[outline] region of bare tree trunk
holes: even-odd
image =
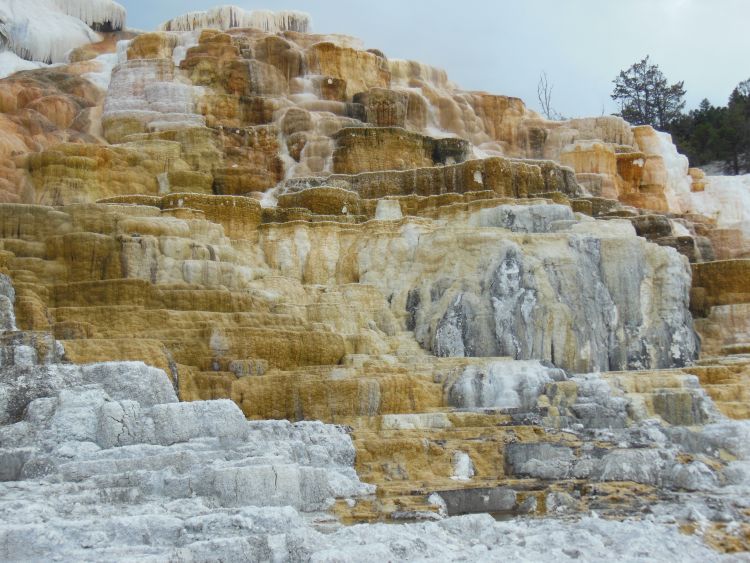
[[[542,112],[547,119],[555,119],[556,113],[551,107],[552,91],[554,86],[549,84],[548,78],[546,72],[542,72],[540,76],[537,89],[538,97]]]

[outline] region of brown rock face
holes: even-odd
[[[334,77],[346,82],[346,96],[350,100],[356,93],[366,91],[372,88],[386,88],[390,86],[391,75],[386,60],[370,52],[361,51],[327,42],[313,44],[307,51],[306,56],[307,66],[311,73]]]
[[[695,311],[703,311],[714,306],[745,303],[750,303],[750,260],[726,260],[717,262],[710,262],[693,265],[693,283],[694,307]]]
[[[166,59],[171,57],[175,47],[177,46],[177,38],[174,34],[160,33],[144,33],[133,38],[128,47],[127,55],[129,60],[148,59]]]
[[[364,105],[367,122],[379,127],[405,127],[409,108],[410,97],[407,93],[390,90],[382,88],[372,88],[367,92],[359,94],[354,96],[354,102]]]
[[[275,36],[268,36],[256,42],[253,48],[253,52],[254,58],[261,62],[272,66],[276,68],[288,83],[294,78],[304,75],[304,56],[302,51],[297,46],[281,37]]]
[[[286,181],[285,192],[292,191],[312,185],[328,184],[340,186],[358,192],[363,198],[374,199],[389,196],[428,196],[458,194],[487,191],[494,193],[496,197],[521,198],[544,196],[557,197],[578,197],[580,189],[571,172],[550,162],[512,160],[498,157],[441,166],[433,166],[403,171],[391,170],[351,175],[335,175],[319,180],[306,178]]]
[[[335,173],[350,174],[354,173],[387,170],[400,170],[432,167],[438,165],[452,164],[463,162],[469,156],[470,146],[467,142],[459,139],[434,139],[395,128],[344,128],[335,135],[336,149],[333,154],[333,168]]]
[[[96,130],[96,114],[91,112],[103,101],[103,94],[92,84],[83,78],[65,73],[39,70],[22,72],[0,82],[0,126],[2,130],[0,137],[0,200],[12,202],[35,202],[35,188],[28,178],[25,155],[65,141],[96,143],[100,141],[89,132]]]

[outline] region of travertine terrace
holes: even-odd
[[[612,117],[547,121],[513,97],[460,90],[442,70],[388,56],[346,35],[315,35],[307,15],[223,8],[176,17],[154,32],[127,31],[124,9],[109,0],[38,0],[0,3],[0,177],[0,559],[17,560],[339,560],[636,558],[712,560],[750,547],[750,256],[750,180],[710,176],[690,166],[665,134]],[[58,17],[42,38],[38,11]],[[569,545],[548,543],[562,533]]]

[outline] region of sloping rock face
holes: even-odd
[[[0,431],[2,474],[0,512],[13,525],[0,528],[0,549],[7,560],[44,558],[52,553],[64,559],[91,560],[137,556],[146,559],[239,558],[293,560],[306,555],[329,561],[335,552],[360,559],[347,529],[323,536],[299,512],[315,512],[318,530],[327,523],[320,513],[335,497],[346,498],[345,506],[371,505],[373,487],[361,483],[354,472],[354,446],[342,428],[313,423],[247,422],[231,401],[180,402],[165,372],[136,362],[75,365],[63,362],[64,348],[47,334],[16,331],[13,310],[14,293],[8,277],[1,276],[3,320]],[[524,477],[593,479],[603,481],[631,480],[651,486],[663,482],[690,489],[710,488],[718,477],[701,462],[679,463],[674,451],[615,448],[603,457],[575,453],[576,439],[571,435],[548,442],[509,444],[505,449],[506,472]],[[547,383],[565,380],[565,373],[532,363],[502,362],[487,365],[487,375],[473,366],[449,383],[449,403],[459,407],[532,408]],[[398,540],[378,529],[359,528],[356,543],[368,545],[368,554],[398,552],[410,557],[422,557],[434,551],[418,538],[429,530],[447,545],[457,542],[456,531],[470,521],[473,537],[481,539],[486,548],[512,549],[505,539],[490,540],[487,536],[509,533],[489,518],[485,520],[448,519],[437,528],[407,527]],[[445,490],[430,502],[447,513],[534,510],[534,494],[522,501],[511,486],[498,489]],[[718,427],[716,434],[682,436],[701,451],[719,444],[738,454],[728,430]],[[453,454],[454,479],[472,479],[487,461],[470,448],[461,454],[468,469],[463,471]],[[712,557],[706,549],[653,522],[651,530],[704,557]],[[393,430],[430,425],[428,418],[397,414],[383,421]],[[549,493],[544,501],[558,509],[575,510],[578,500],[565,492]],[[624,554],[631,550],[620,537],[630,529],[593,530],[590,537],[614,537]],[[619,423],[624,424],[626,401],[612,397],[607,404]],[[586,421],[586,428],[612,423],[600,414]],[[707,416],[698,396],[694,411],[701,421]],[[533,538],[546,532],[532,529],[512,533]],[[667,439],[652,427],[650,437],[654,445]],[[374,445],[384,448],[393,438],[367,443],[370,456]],[[360,452],[361,474],[370,466],[366,455]],[[638,547],[653,555],[660,553],[656,545]],[[447,418],[438,427],[445,433],[454,423]],[[478,380],[483,387],[479,395],[471,394]],[[599,384],[599,400],[608,393]],[[413,460],[402,469],[414,472]],[[644,525],[630,524],[640,534]],[[472,500],[472,490],[480,494],[479,500]]]
[[[0,530],[0,552],[6,560],[33,560],[55,554],[66,559],[99,560],[103,558],[148,557],[211,557],[217,547],[230,558],[248,555],[255,559],[291,559],[294,546],[285,540],[269,545],[269,532],[304,527],[299,512],[316,512],[327,508],[335,497],[351,497],[370,493],[374,487],[361,483],[353,470],[354,450],[352,441],[342,428],[315,423],[291,423],[284,421],[248,422],[231,400],[180,403],[166,372],[135,362],[76,365],[63,362],[64,348],[48,334],[15,331],[12,305],[14,293],[7,277],[1,275],[3,321],[0,374],[0,491],[0,510],[7,525]],[[245,533],[229,532],[239,524]],[[144,532],[152,540],[142,541]],[[166,511],[161,503],[172,504]]]
[[[676,252],[643,243],[642,239],[627,236],[630,225],[625,221],[622,236],[614,236],[614,222],[601,229],[599,224],[573,223],[570,233],[548,225],[573,218],[567,207],[543,206],[522,209],[501,206],[470,217],[468,223],[490,229],[494,225],[525,234],[521,237],[504,234],[494,240],[489,233],[480,241],[467,241],[460,235],[449,243],[441,233],[431,238],[421,237],[417,252],[439,257],[445,251],[442,268],[422,270],[413,266],[415,287],[406,295],[407,307],[417,340],[439,356],[508,356],[518,359],[543,359],[575,372],[605,371],[686,365],[697,356],[697,344],[685,306],[689,289],[685,268]],[[462,255],[460,269],[448,263],[447,256]],[[529,234],[538,232],[552,235],[535,237]]]
[[[392,60],[346,36],[311,34],[307,16],[226,8],[177,17],[152,34],[109,30],[81,18],[106,36],[73,52],[67,65],[18,73],[0,82],[0,378],[1,513],[0,552],[6,558],[205,560],[377,560],[550,555],[548,534],[578,535],[557,553],[562,558],[635,557],[713,559],[717,552],[748,549],[747,428],[750,361],[744,181],[709,178],[689,166],[664,134],[611,117],[544,121],[517,99],[457,89],[442,71],[413,62]],[[421,523],[340,527],[344,523],[407,520]],[[507,524],[469,512],[519,518]],[[580,517],[591,510],[613,520]]]

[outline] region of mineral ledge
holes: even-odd
[[[668,135],[612,117],[546,121],[515,98],[461,90],[441,70],[412,61],[394,60],[346,35],[314,35],[307,14],[223,7],[179,16],[153,33],[127,30],[125,9],[110,0],[3,0],[0,4],[0,206],[0,559],[11,561],[145,561],[642,560],[747,561],[750,544],[750,223],[750,177],[708,177],[679,154]]]

